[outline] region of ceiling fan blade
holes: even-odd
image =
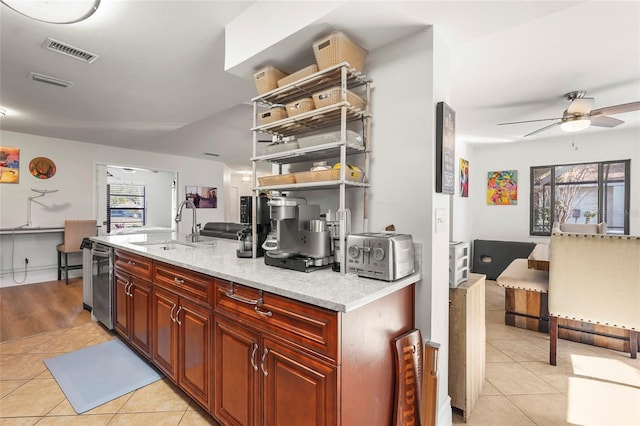
[[[568,114],[587,114],[591,111],[593,107],[594,99],[592,98],[580,98],[573,100],[567,109]]]
[[[523,136],[526,137],[531,136],[554,127],[560,125],[561,123],[561,121],[557,122],[539,129],[525,135]]]
[[[640,110],[640,101],[623,104],[606,107],[596,109],[590,112],[591,117],[603,115],[611,115]]]
[[[599,116],[595,117],[591,117],[591,124],[592,126],[603,127],[615,127],[619,125],[624,123],[624,121],[614,118],[606,116]]]
[[[511,122],[499,123],[498,126],[505,125],[517,124],[526,123],[536,122],[545,121],[557,120],[561,120],[561,118],[549,118],[545,119],[540,119],[523,121]]]

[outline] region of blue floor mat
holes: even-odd
[[[119,339],[113,339],[107,342],[55,357],[43,361],[57,382],[72,406],[77,413],[82,413],[135,390],[161,379],[163,375],[156,370]]]

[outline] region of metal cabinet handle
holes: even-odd
[[[184,280],[182,279],[177,278],[179,277],[174,277],[174,282],[178,284],[184,284]]]
[[[129,265],[136,266],[136,263],[134,261],[128,260],[127,262]]]
[[[268,376],[268,372],[265,368],[265,365],[264,365],[267,354],[268,356],[269,349],[265,349],[262,356],[261,360],[260,367],[264,375],[264,376]]]
[[[179,306],[177,311],[175,315],[175,319],[179,326],[183,325],[182,324],[179,319],[179,315],[182,309],[183,309],[182,306]]]
[[[261,310],[259,306],[255,306],[254,309],[255,312],[259,315],[265,317],[272,317],[272,312],[270,311],[265,311]]]
[[[232,299],[246,304],[253,305],[261,306],[263,303],[262,295],[262,291],[259,291],[259,299],[249,299],[239,296],[234,293],[234,285],[232,282],[229,289],[225,293],[226,296]]]
[[[172,322],[176,322],[176,318],[173,315],[174,309],[175,311],[176,306],[174,303],[173,305],[170,312],[170,320],[171,318]]]
[[[130,281],[129,280],[125,286],[125,294],[130,297],[132,297],[132,292],[131,294],[130,290],[133,285],[133,282]]]
[[[252,367],[253,367],[256,372],[258,369],[255,358],[255,355],[258,349],[258,344],[256,343],[254,343],[253,349],[251,355],[251,359],[250,359]]]

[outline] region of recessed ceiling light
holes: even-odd
[[[33,0],[29,1],[19,0],[0,0],[1,3],[13,10],[31,19],[43,22],[57,24],[69,24],[78,22],[88,18],[96,12],[101,0],[84,0],[64,1],[60,0],[56,1],[37,1]]]

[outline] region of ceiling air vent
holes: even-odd
[[[38,73],[32,72],[31,71],[30,76],[34,81],[36,81],[49,84],[61,87],[67,88],[73,85],[73,82],[50,76]]]
[[[80,60],[84,62],[91,63],[96,60],[100,56],[93,53],[87,51],[64,43],[51,38],[47,38],[42,45],[43,48]]]

